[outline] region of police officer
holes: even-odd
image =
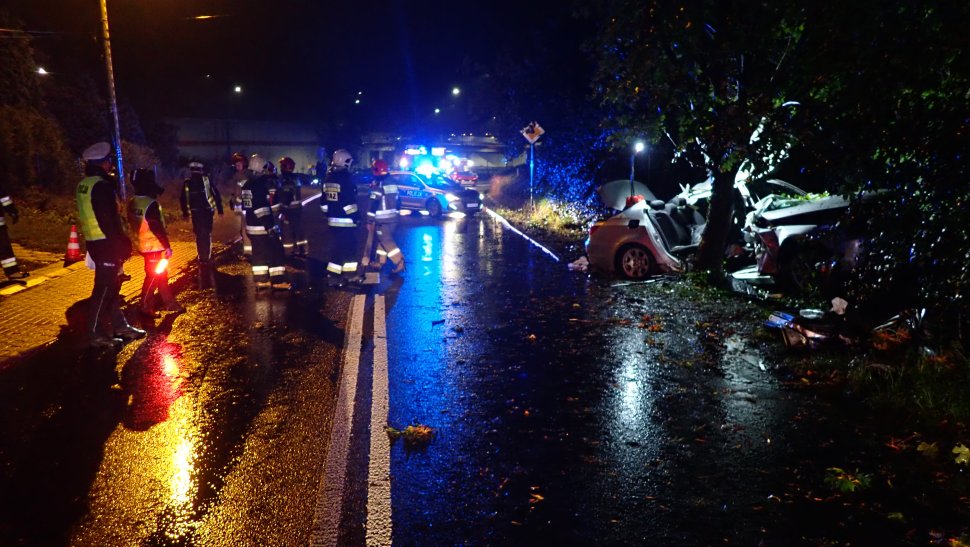
[[[302,222],[302,207],[301,182],[294,172],[295,166],[294,160],[289,157],[282,157],[279,162],[280,175],[279,202],[282,207],[284,235],[284,251],[289,251],[296,256],[307,256],[307,241],[305,237]]]
[[[363,262],[366,267],[371,257],[371,248],[376,245],[377,262],[373,265],[379,270],[389,260],[395,265],[391,273],[401,273],[405,268],[403,254],[394,240],[393,235],[397,225],[398,215],[397,205],[398,193],[396,185],[388,183],[389,169],[387,162],[382,159],[376,159],[372,166],[372,172],[374,176],[370,191],[370,205],[367,215],[367,242]]]
[[[330,245],[327,269],[329,281],[332,286],[343,286],[348,282],[359,282],[358,265],[359,248],[358,244],[360,217],[357,202],[357,191],[349,170],[353,159],[349,152],[343,149],[339,149],[334,152],[326,178],[322,186],[321,209],[327,218]]]
[[[154,171],[147,169],[137,169],[132,176],[132,183],[135,193],[128,206],[129,222],[138,239],[138,250],[144,259],[145,275],[141,293],[141,313],[148,318],[157,316],[156,299],[156,290],[166,311],[185,312],[184,308],[177,303],[173,291],[169,285],[167,268],[156,271],[161,260],[171,258],[173,253],[166,230],[162,208],[156,198],[165,190],[156,184]]]
[[[0,178],[0,264],[7,277],[12,280],[21,280],[30,274],[19,271],[19,266],[15,257],[9,236],[7,224],[17,224],[19,217],[19,213],[11,198],[3,187],[3,180]]]
[[[258,177],[251,177],[246,180],[241,189],[241,197],[245,216],[246,230],[252,245],[252,270],[257,289],[271,287],[278,290],[286,290],[290,288],[290,284],[286,279],[283,253],[280,238],[280,230],[271,208],[270,197],[270,189],[275,183],[275,176],[265,168],[263,174]]]
[[[249,162],[247,157],[238,152],[234,152],[231,158],[231,162],[233,167],[233,173],[230,179],[235,184],[241,189],[247,181],[256,175],[249,168]],[[240,197],[238,201],[240,214],[239,219],[239,224],[241,239],[243,247],[243,257],[247,258],[251,256],[252,252],[252,246],[246,228],[246,220],[244,211],[242,207],[242,198]]]
[[[194,160],[189,163],[190,177],[184,180],[183,187],[180,197],[180,203],[183,219],[191,217],[192,226],[196,241],[199,263],[199,284],[201,288],[214,287],[214,275],[211,252],[211,236],[215,211],[222,217],[223,213],[222,200],[217,188],[211,183],[208,175],[204,173],[204,167],[201,162]]]
[[[131,255],[131,242],[124,230],[118,211],[116,197],[116,182],[108,172],[111,167],[112,146],[104,141],[87,148],[82,155],[85,162],[85,176],[77,186],[76,196],[81,229],[86,242],[87,250],[95,264],[95,276],[93,292],[89,301],[89,332],[90,344],[95,347],[110,347],[119,342],[145,337],[145,331],[130,326],[120,308],[121,303],[120,292],[121,280],[119,276],[123,263]],[[111,328],[102,330],[99,325],[103,322],[110,322]]]

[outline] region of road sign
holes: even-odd
[[[534,144],[544,132],[544,129],[535,121],[534,121],[520,131],[523,136],[530,144]]]

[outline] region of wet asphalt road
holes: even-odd
[[[771,370],[777,365],[770,343],[753,336],[737,303],[699,308],[670,281],[631,285],[577,274],[489,218],[434,220],[417,216],[403,219],[397,235],[407,259],[406,274],[387,276],[364,296],[356,395],[337,538],[340,544],[364,544],[369,491],[377,483],[367,478],[373,434],[388,444],[380,422],[371,425],[372,391],[386,341],[388,426],[428,425],[436,432],[431,444],[390,443],[391,529],[394,545],[647,544],[788,544],[895,537],[900,531],[869,513],[818,504],[818,494],[789,486],[799,475],[819,473],[818,462],[842,463],[853,442],[832,438],[852,408],[816,400]],[[254,293],[246,263],[224,258],[215,295],[186,286],[180,298],[190,311],[160,320],[148,338],[113,355],[81,351],[75,332],[0,377],[0,545],[307,545],[320,518],[321,475],[333,434],[354,295],[321,287],[322,264],[312,259],[295,278],[294,293]],[[385,307],[386,340],[379,336]],[[323,256],[319,240],[310,255]]]

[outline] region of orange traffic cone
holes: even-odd
[[[65,266],[83,259],[80,249],[77,229],[76,225],[72,225],[64,261]]]

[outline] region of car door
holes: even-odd
[[[416,190],[410,174],[393,174],[391,177],[398,190],[398,196],[401,208],[413,209],[415,201],[414,195]]]
[[[416,176],[412,174],[403,174],[399,175],[394,175],[397,185],[402,208],[406,208],[414,210],[419,210],[423,208],[428,195],[421,180]]]

